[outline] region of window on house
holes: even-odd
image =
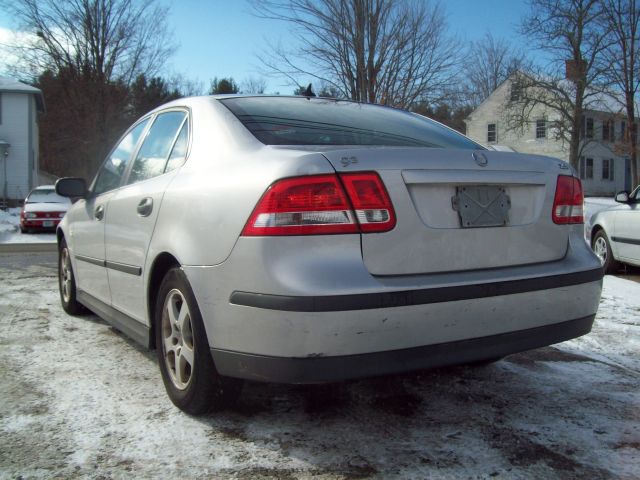
[[[607,142],[612,141],[613,141],[613,126],[611,120],[605,120],[603,121],[602,132],[602,140]]]
[[[511,85],[510,99],[512,102],[521,100],[522,96],[522,88],[521,84],[517,82],[513,82]]]
[[[497,131],[495,122],[487,125],[487,142],[490,143],[495,143],[497,140]]]
[[[585,129],[586,117],[582,116],[581,118],[580,125],[580,138],[584,138],[585,136]]]
[[[546,120],[542,119],[538,119],[537,121],[536,119],[536,139],[542,139],[546,138],[547,134],[547,124]]]
[[[586,138],[593,138],[594,136],[594,122],[593,118],[587,118],[586,121]]]
[[[614,160],[612,159],[603,159],[602,166],[602,180],[614,181]]]
[[[581,179],[593,179],[593,159],[591,158],[580,157],[579,172]]]
[[[626,121],[622,120],[620,124],[620,138],[619,136],[620,141],[625,141],[626,137]]]

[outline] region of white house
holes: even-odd
[[[569,145],[556,137],[550,128],[557,115],[542,105],[536,105],[531,111],[528,124],[522,129],[509,129],[507,116],[509,100],[517,100],[518,90],[517,86],[510,77],[504,82],[481,104],[465,119],[467,135],[477,142],[497,150],[511,149],[517,152],[528,153],[550,156],[569,161]],[[582,144],[579,173],[583,183],[585,194],[593,196],[606,196],[613,195],[618,191],[632,189],[629,158],[620,154],[616,149],[625,135],[626,123],[622,115],[603,111],[585,110],[581,132]]]
[[[31,189],[38,184],[38,158],[39,150],[37,114],[44,111],[44,99],[41,91],[36,88],[6,77],[0,77],[0,200],[5,204],[14,204],[18,201],[24,199]]]

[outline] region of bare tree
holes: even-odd
[[[266,82],[263,78],[257,77],[248,77],[241,85],[242,93],[253,94],[264,94],[267,87]]]
[[[510,126],[521,128],[531,122],[530,116],[536,106],[542,106],[551,116],[551,128],[557,138],[569,143],[569,161],[574,167],[578,166],[580,151],[585,145],[580,136],[583,113],[586,109],[594,108],[602,99],[603,66],[600,60],[607,47],[607,31],[601,26],[604,13],[602,0],[530,0],[530,13],[522,22],[522,31],[531,41],[533,46],[545,51],[552,60],[548,67],[534,72],[519,72],[514,79],[517,95],[513,95],[508,110]]]
[[[272,55],[266,55],[261,59],[270,72],[287,76],[293,85],[308,84],[309,77],[334,86],[343,97],[363,102],[388,104],[407,108],[419,100],[435,101],[441,98],[453,82],[453,70],[457,57],[457,45],[447,37],[447,27],[443,11],[439,4],[427,1],[397,0],[252,0],[254,11],[259,17],[289,22],[296,41],[292,47],[271,46]]]
[[[73,72],[100,81],[121,81],[128,85],[141,74],[150,77],[156,75],[174,49],[166,24],[167,9],[156,4],[155,0],[1,0],[3,4],[22,25],[25,30],[34,34],[32,41],[13,47],[16,53],[32,71],[41,72],[47,70]]]
[[[618,95],[613,95],[620,103],[626,114],[626,138],[622,139],[622,151],[630,156],[633,185],[640,183],[638,173],[638,122],[636,116],[636,95],[640,86],[640,5],[634,0],[605,0],[605,21],[611,40],[608,51],[606,75],[608,79],[616,88]]]
[[[510,43],[502,39],[496,39],[488,31],[483,38],[472,43],[465,60],[466,70],[469,74],[465,75],[466,85],[466,95],[471,105],[477,106],[492,93],[511,75],[523,67],[525,61],[524,54],[520,51],[513,48]]]
[[[167,10],[152,0],[0,0],[0,4],[10,11],[26,33],[24,42],[14,46],[14,51],[27,73],[35,76],[35,82],[43,91],[47,100],[48,112],[40,121],[42,144],[40,163],[55,173],[81,175],[88,179],[92,177],[110,147],[130,122],[136,113],[136,89],[132,88],[135,78],[153,78],[174,49],[165,21]],[[148,85],[137,92],[146,92]]]

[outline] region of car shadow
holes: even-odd
[[[566,365],[587,371],[608,368],[589,358],[548,347],[511,356],[497,363],[482,367],[461,366],[327,385],[293,386],[247,382],[241,398],[232,408],[196,418],[209,428],[212,438],[224,437],[229,441],[260,446],[312,466],[312,474],[339,474],[348,478],[363,478],[371,476],[420,476],[432,468],[459,473],[461,465],[480,475],[506,474],[511,467],[532,468],[538,464],[555,472],[600,478],[611,474],[591,454],[600,440],[586,441],[596,431],[611,429],[610,416],[615,414],[610,408],[607,389],[588,382],[567,382]],[[255,472],[250,469],[240,475],[261,475],[290,476],[291,472]],[[630,415],[628,405],[618,405],[620,416]],[[478,463],[478,455],[495,460]],[[591,459],[589,463],[582,463],[583,454]]]

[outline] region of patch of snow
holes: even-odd
[[[592,333],[572,341],[511,356],[488,367],[460,367],[351,382],[330,386],[290,386],[247,382],[243,396],[232,409],[197,418],[186,415],[173,406],[165,394],[155,355],[138,347],[95,316],[66,316],[60,307],[56,283],[55,257],[47,262],[19,267],[21,259],[3,268],[0,255],[0,277],[3,287],[0,303],[4,326],[0,331],[3,359],[0,365],[0,436],[3,440],[0,468],[1,478],[125,478],[132,477],[341,479],[346,478],[516,478],[521,479],[640,478],[640,389],[640,284],[611,276],[605,277],[602,304]]]
[[[20,213],[21,209],[19,207],[15,208],[10,208],[6,210],[0,209],[0,244],[15,243],[56,243],[56,237],[55,233],[21,233],[19,228],[20,220]]]

